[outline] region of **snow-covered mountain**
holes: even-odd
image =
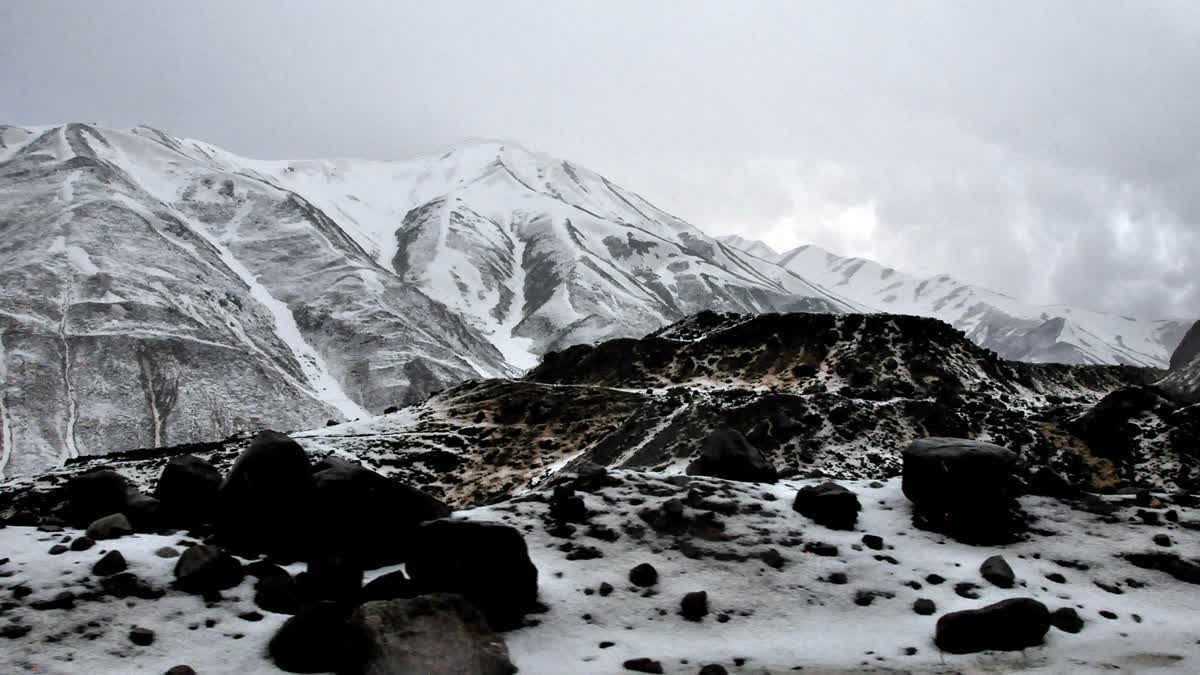
[[[1146,323],[1073,310],[1031,309],[978,289],[959,290],[916,281],[862,260],[840,265],[835,257],[796,250],[774,263],[771,250],[738,241],[749,253],[710,236],[585,168],[508,143],[475,140],[436,154],[400,161],[335,160],[269,161],[247,159],[200,141],[175,138],[147,127],[119,130],[71,124],[31,129],[0,126],[0,365],[3,475],[30,473],[68,457],[221,437],[239,429],[312,427],[422,400],[432,392],[468,379],[512,376],[549,350],[616,337],[639,337],[696,312],[909,312],[943,317],[1004,357],[1163,366],[1187,326],[1170,322]]]
[[[719,241],[729,246],[766,261],[775,263],[783,256],[765,243],[761,241],[748,239],[739,235],[725,235],[717,237]]]
[[[851,303],[878,312],[908,314],[938,318],[965,332],[971,340],[1011,360],[1084,364],[1122,364],[1165,368],[1173,348],[1180,343],[1190,322],[1176,320],[1143,320],[1061,305],[1041,306],[1024,303],[1007,295],[961,282],[945,274],[923,280],[863,258],[843,257],[811,244],[774,256],[775,263]],[[730,246],[764,259],[772,259],[760,254],[771,249],[765,243],[738,238],[724,238]]]

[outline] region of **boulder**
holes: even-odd
[[[491,626],[497,630],[506,630],[520,626],[524,615],[536,607],[538,571],[530,559],[525,541],[518,530],[502,524],[457,520],[437,520],[424,523],[416,529],[412,538],[411,553],[406,565],[406,572],[423,591],[460,594],[481,610]]]
[[[971,653],[988,650],[1005,651],[1016,651],[1041,644],[1050,624],[1050,614],[1045,605],[1031,598],[1011,598],[981,608],[948,613],[939,618],[936,625],[935,644],[944,651],[957,654]]]
[[[313,482],[307,453],[287,435],[272,431],[263,431],[254,436],[249,446],[237,459],[219,490],[218,503],[218,531],[224,541],[236,549],[258,551],[292,559],[304,557],[309,540],[310,520],[313,492]]]
[[[509,675],[516,672],[503,639],[494,633],[480,612],[460,596],[447,594],[434,594],[414,598],[369,602],[359,607],[349,618],[349,627],[354,638],[355,652],[346,672],[364,675],[390,675],[396,673],[420,673],[424,675],[455,675],[466,672],[475,675]]]
[[[943,532],[960,541],[976,544],[995,544],[1012,541],[1022,525],[1019,508],[1015,500],[1019,485],[1014,474],[1018,464],[1017,454],[1000,446],[966,439],[946,438],[927,438],[913,441],[903,452],[902,490],[914,506],[914,524],[922,528]]]
[[[112,514],[122,512],[126,505],[127,494],[129,487],[124,476],[110,469],[98,469],[72,477],[67,483],[64,489],[67,515],[76,523],[83,526],[99,518]]]
[[[703,441],[700,455],[687,466],[686,474],[708,476],[736,481],[774,483],[779,477],[773,464],[739,432],[726,428],[713,431]]]
[[[95,540],[115,539],[133,533],[133,527],[128,518],[123,513],[114,513],[95,520],[89,524],[86,530],[86,536]]]
[[[832,529],[850,530],[855,526],[861,506],[857,497],[851,490],[832,482],[826,482],[820,485],[801,488],[796,495],[792,509],[813,520],[819,524]]]
[[[1061,631],[1073,634],[1079,633],[1084,628],[1084,620],[1080,617],[1075,609],[1071,607],[1061,607],[1050,614],[1050,621],[1053,626]]]
[[[221,473],[209,462],[190,454],[172,457],[164,467],[153,495],[161,502],[165,518],[170,522],[182,525],[190,525],[205,522],[216,516],[217,497],[221,486]]]
[[[301,597],[310,600],[348,601],[358,597],[363,585],[363,570],[358,564],[346,558],[335,556],[328,556],[308,562],[306,571],[297,575],[296,581]]]
[[[314,554],[324,557],[338,556],[352,560],[365,569],[401,562],[406,555],[405,546],[415,527],[422,522],[449,516],[452,510],[438,499],[355,464],[335,458],[327,458],[318,463],[313,474],[312,523],[310,530]]]
[[[402,571],[395,571],[377,577],[363,587],[360,597],[360,603],[374,601],[400,599],[409,599],[420,595],[420,588]]]
[[[200,594],[227,589],[238,585],[245,576],[240,562],[226,551],[216,546],[199,544],[188,548],[179,558],[174,569],[177,587],[186,592]]]
[[[1001,588],[1012,588],[1015,583],[1015,575],[1012,569],[1005,559],[999,555],[995,555],[988,558],[981,564],[980,571],[981,576],[994,585]]]
[[[649,587],[657,584],[659,576],[657,571],[650,563],[640,563],[631,569],[628,576],[630,582],[639,587]]]
[[[286,620],[268,643],[267,653],[277,667],[287,672],[306,673],[345,672],[348,666],[354,662],[354,639],[347,623],[350,610],[346,606],[336,603],[321,603],[312,606]]]
[[[700,621],[709,613],[708,600],[708,595],[706,591],[698,591],[688,593],[681,599],[681,615],[686,619],[690,621]]]
[[[254,605],[265,611],[283,614],[295,614],[299,612],[302,606],[299,590],[295,581],[286,571],[280,568],[281,574],[260,575],[255,585]]]

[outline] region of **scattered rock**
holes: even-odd
[[[75,551],[77,552],[87,550],[91,548],[95,545],[95,541],[91,538],[87,536],[81,536],[72,540],[69,547],[71,551]]]
[[[123,513],[114,513],[95,520],[89,524],[86,530],[86,535],[95,540],[107,540],[122,537],[133,533],[133,527],[128,518]]]
[[[359,607],[349,619],[349,626],[355,638],[356,651],[353,672],[378,674],[395,673],[420,673],[430,675],[455,675],[462,673],[485,675],[508,675],[516,671],[503,640],[491,630],[481,613],[459,595],[433,594],[414,598],[369,602]]]
[[[884,542],[882,538],[876,535],[867,534],[862,537],[862,543],[868,548],[874,550],[882,550],[884,546]]]
[[[61,555],[69,551],[69,549],[66,545],[60,544],[55,544],[47,551],[51,555]]]
[[[165,675],[196,675],[196,671],[188,665],[177,665],[166,671]]]
[[[652,674],[655,675],[660,675],[664,673],[662,664],[658,661],[648,658],[643,657],[627,660],[623,663],[623,667],[627,670],[635,672]]]
[[[98,576],[108,576],[122,572],[127,569],[127,561],[119,550],[111,550],[103,556],[92,566],[92,573]]]
[[[1062,631],[1074,634],[1080,632],[1084,626],[1084,620],[1080,617],[1075,609],[1071,607],[1063,607],[1056,610],[1050,614],[1050,621],[1053,626]]]
[[[687,475],[702,475],[736,481],[774,483],[779,477],[773,464],[739,432],[728,428],[714,430],[703,440],[700,455],[688,465],[686,471]]]
[[[857,497],[853,492],[844,487],[832,482],[827,482],[820,485],[801,488],[796,495],[793,505],[794,510],[822,525],[834,529],[850,530],[855,526],[861,506]]]
[[[978,609],[953,612],[941,616],[936,624],[935,642],[941,650],[956,654],[972,653],[986,650],[1015,651],[1042,644],[1044,636],[1050,626],[1050,614],[1045,605],[1031,598],[1011,598]]]
[[[254,605],[265,611],[282,614],[296,614],[301,608],[300,594],[295,581],[286,571],[279,567],[281,574],[260,575],[255,586]]]
[[[1164,572],[1181,581],[1193,584],[1200,584],[1200,563],[1184,559],[1175,553],[1157,552],[1149,553],[1135,553],[1125,554],[1124,558],[1133,565],[1146,569],[1152,569]]]
[[[72,591],[63,591],[56,594],[53,598],[45,600],[29,603],[31,608],[41,611],[59,609],[74,609],[76,596]]]
[[[982,577],[994,585],[1001,588],[1012,588],[1015,583],[1015,574],[1005,559],[999,555],[993,555],[985,560],[980,567],[980,573]]]
[[[168,546],[164,546],[155,550],[154,553],[157,557],[164,558],[173,558],[181,556],[177,549]]]
[[[102,577],[100,581],[101,587],[105,593],[117,598],[135,597],[140,599],[153,600],[164,596],[166,592],[161,589],[153,587],[135,575],[129,572],[121,572],[108,576]]]
[[[698,671],[698,675],[728,675],[728,670],[723,666],[719,664],[706,664]]]
[[[658,572],[650,563],[641,563],[631,569],[628,576],[630,582],[639,587],[649,587],[658,583]]]
[[[1173,544],[1170,538],[1167,534],[1163,534],[1159,533],[1161,534],[1156,534],[1153,538],[1153,542],[1157,545],[1163,547],[1169,547]]]
[[[156,635],[154,631],[146,628],[138,627],[134,627],[129,634],[129,640],[134,644],[140,646],[149,646],[155,641]]]
[[[244,577],[241,563],[221,547],[200,544],[189,548],[181,555],[174,568],[177,586],[186,592],[201,594],[230,588],[239,584]]]
[[[913,602],[913,611],[919,615],[933,615],[936,611],[936,606],[933,600],[925,598],[920,598]]]
[[[709,613],[708,600],[708,596],[706,591],[698,591],[688,593],[681,599],[681,613],[684,618],[690,621],[700,621]]]

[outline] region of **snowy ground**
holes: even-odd
[[[461,512],[469,518],[510,522],[523,531],[540,574],[541,599],[551,610],[531,617],[537,624],[505,634],[509,648],[522,673],[620,673],[625,659],[648,657],[661,661],[667,673],[695,673],[703,663],[721,663],[734,673],[835,672],[1200,672],[1200,591],[1161,572],[1136,568],[1117,554],[1146,551],[1175,552],[1192,559],[1200,554],[1196,534],[1180,525],[1197,523],[1195,510],[1176,507],[1181,524],[1145,525],[1127,506],[1112,523],[1047,498],[1024,498],[1023,505],[1038,518],[1029,541],[999,548],[971,547],[910,527],[908,506],[895,479],[873,489],[868,482],[845,482],[861,498],[863,509],[856,532],[829,530],[790,510],[797,489],[814,481],[786,481],[770,486],[617,471],[622,484],[585,495],[592,521],[618,534],[615,542],[591,536],[585,523],[568,539],[547,533],[545,502],[527,499]],[[200,673],[277,672],[264,656],[266,641],[286,617],[255,609],[250,578],[214,605],[167,588],[175,561],[153,553],[161,546],[179,547],[181,537],[140,535],[100,544],[88,551],[49,555],[48,549],[72,531],[57,534],[10,526],[0,532],[0,593],[0,631],[14,623],[32,628],[28,636],[0,640],[0,673],[160,673],[177,664],[188,663]],[[1024,652],[959,656],[939,653],[932,643],[934,623],[941,614],[1019,596],[1035,597],[1051,608],[1074,606],[1087,624],[1076,636],[1051,628],[1045,646]],[[135,574],[168,592],[161,600],[78,601],[75,610],[34,610],[28,605],[66,590],[82,593],[93,584],[89,568],[107,547],[122,550]],[[657,534],[636,513],[656,509],[670,497],[688,502],[687,517],[698,526],[680,535]],[[1018,587],[1007,590],[992,586],[978,575],[981,561],[1002,553],[1017,574]],[[678,615],[684,593],[707,590],[711,614],[699,623]],[[650,593],[629,584],[627,570],[644,561],[655,565],[661,577]],[[127,633],[135,624],[156,630],[157,640],[148,647],[132,646]],[[930,617],[914,614],[911,603],[920,597],[934,600],[938,611]],[[593,548],[603,557],[567,561],[564,543],[575,550]],[[837,556],[822,556],[804,550],[812,542],[837,545]],[[977,583],[979,599],[961,598],[954,589],[959,582]],[[884,538],[884,550],[874,551],[860,544],[866,532]],[[779,570],[768,566],[760,555],[775,549],[785,561]],[[854,603],[860,591],[880,592],[868,607]],[[13,602],[14,587],[31,587],[33,595]],[[1162,548],[1151,539],[1165,533],[1173,544]],[[238,616],[254,610],[264,615],[256,622]],[[844,572],[847,584],[830,583],[829,576]],[[930,573],[945,577],[944,584],[927,583]],[[598,592],[604,581],[614,586],[610,595]],[[1061,573],[1062,583],[1045,578]]]

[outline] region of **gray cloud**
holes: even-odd
[[[778,247],[811,242],[922,274],[945,272],[1034,301],[1069,303],[1140,316],[1200,315],[1200,135],[1192,130],[1200,111],[1200,11],[1192,3],[944,2],[875,3],[721,2],[492,3],[482,0],[450,3],[175,3],[5,3],[0,9],[0,121],[26,125],[81,119],[121,126],[146,123],[260,157],[333,156],[398,157],[476,136],[511,138],[589,166],[710,231],[762,236]]]

